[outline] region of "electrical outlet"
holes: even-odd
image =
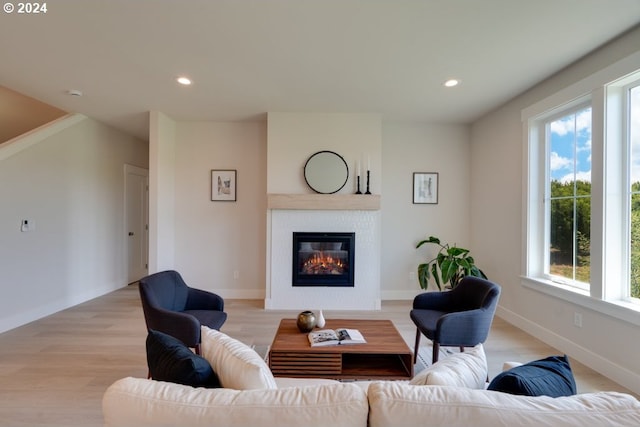
[[[409,281],[413,283],[415,283],[417,280],[417,276],[415,271],[411,271],[410,273],[409,271]]]
[[[574,326],[581,328],[582,326],[582,314],[577,312],[575,312],[574,315]]]
[[[239,272],[238,270],[234,270],[233,274],[233,278],[236,280],[240,279],[239,278]]]

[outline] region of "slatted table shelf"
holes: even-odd
[[[334,329],[341,328],[358,329],[366,339],[367,344],[340,345],[320,347],[311,347],[306,334],[298,330],[295,319],[282,319],[270,349],[269,366],[275,377],[294,377],[348,379],[410,379],[413,375],[412,353],[391,321],[387,320],[329,319],[323,329]]]

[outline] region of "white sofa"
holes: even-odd
[[[258,390],[205,389],[139,378],[125,378],[117,381],[107,389],[103,399],[104,422],[106,427],[161,426],[226,426],[300,426],[309,427],[344,426],[375,427],[398,426],[454,426],[495,427],[504,426],[605,427],[640,427],[640,402],[632,396],[615,392],[590,393],[558,398],[517,396],[498,392],[447,386],[415,386],[404,382],[382,381],[362,384],[307,380],[290,383],[278,380],[278,389]]]
[[[640,427],[640,402],[632,396],[613,392],[592,393],[559,398],[518,396],[484,389],[487,370],[484,350],[480,347],[445,358],[416,375],[412,381],[340,382],[331,380],[274,378],[264,360],[244,344],[220,332],[203,327],[201,348],[204,357],[211,365],[223,388],[199,388],[173,383],[131,377],[118,380],[107,389],[102,400],[105,427],[216,426],[342,427],[357,426],[361,427],[412,426],[536,427],[541,426],[566,427]]]

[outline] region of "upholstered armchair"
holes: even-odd
[[[201,324],[214,329],[218,329],[226,322],[227,315],[224,311],[224,300],[219,295],[206,291],[188,287],[178,272],[171,270],[152,274],[140,280],[139,288],[144,315],[147,328],[162,332],[181,340],[184,344],[195,349],[196,353],[200,354],[200,336]]]
[[[449,291],[439,292],[428,292],[417,295],[414,299],[413,308],[410,313],[410,317],[417,327],[415,344],[414,363],[418,354],[420,339],[423,334],[433,342],[432,363],[437,361],[441,346],[457,346],[463,352],[465,347],[472,347],[486,340],[492,323],[501,290],[499,285],[481,278],[470,276],[465,276],[456,287]]]

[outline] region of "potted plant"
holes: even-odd
[[[464,276],[470,276],[487,278],[485,274],[476,266],[473,257],[469,254],[470,250],[447,244],[442,244],[439,238],[431,236],[427,239],[421,241],[417,244],[416,249],[427,243],[437,245],[439,248],[437,255],[428,262],[419,264],[418,269],[418,280],[421,288],[427,290],[429,281],[432,277],[440,291],[448,283],[449,288],[454,288]]]

